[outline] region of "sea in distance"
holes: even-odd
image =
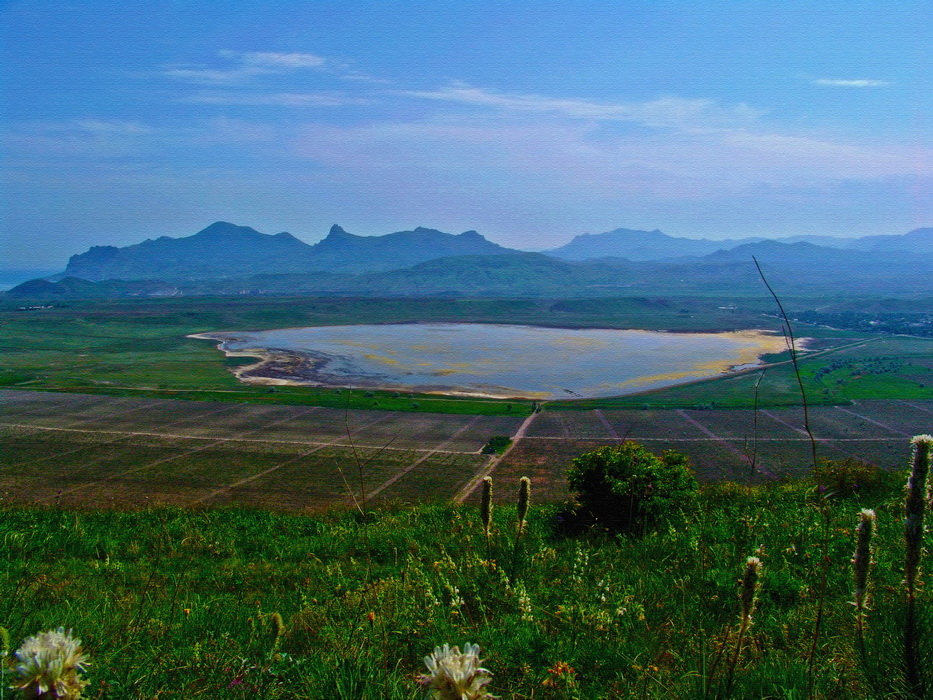
[[[362,388],[503,398],[558,399],[615,396],[710,377],[758,363],[761,355],[785,350],[784,337],[761,331],[709,333],[676,333],[636,330],[594,329],[570,329],[515,325],[452,323],[329,326],[243,332],[216,332],[192,336],[219,342],[219,348],[231,356],[254,356],[258,361],[234,370],[242,381],[258,384],[283,384]]]

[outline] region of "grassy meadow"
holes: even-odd
[[[897,470],[872,492],[859,495],[820,493],[807,479],[754,487],[727,483],[703,486],[699,510],[687,525],[633,537],[594,533],[560,534],[560,505],[532,506],[524,533],[517,536],[514,502],[517,483],[496,482],[492,534],[485,540],[479,510],[471,506],[383,507],[376,512],[343,510],[313,516],[244,509],[172,509],[75,511],[54,507],[3,507],[0,511],[0,621],[15,643],[38,630],[62,626],[79,636],[91,657],[86,698],[293,698],[402,699],[426,697],[414,680],[424,670],[421,659],[437,645],[478,643],[493,678],[489,691],[502,698],[837,698],[902,697],[903,539],[903,470]],[[856,644],[851,560],[859,508],[875,507],[878,521],[864,652]],[[738,655],[739,579],[750,554],[763,560],[757,607]],[[918,599],[926,660],[933,659],[933,595],[923,588]]]

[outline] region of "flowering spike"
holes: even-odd
[[[520,480],[520,484],[517,508],[517,512],[518,530],[521,532],[524,528],[526,518],[530,503],[530,497],[531,481],[529,477],[523,476]]]
[[[912,448],[911,471],[907,483],[907,492],[905,502],[905,541],[906,545],[905,566],[905,581],[909,598],[914,598],[921,556],[923,533],[923,525],[926,495],[926,481],[930,466],[931,452],[933,445],[933,435],[917,435],[911,439]]]
[[[756,603],[756,596],[759,584],[759,578],[762,564],[758,557],[751,556],[747,558],[746,568],[742,580],[742,586],[740,595],[742,611],[741,612],[742,624],[746,625],[750,622]]]
[[[482,481],[481,514],[485,537],[488,539],[490,535],[492,518],[492,478],[489,476],[485,476]]]
[[[876,513],[870,509],[862,509],[859,516],[859,522],[856,528],[856,549],[852,560],[854,579],[854,601],[858,618],[860,624],[866,608],[867,598],[868,576],[871,563],[871,541],[874,533],[876,521]]]

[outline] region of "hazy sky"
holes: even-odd
[[[2,266],[64,266],[68,256],[95,244],[124,245],[160,235],[187,236],[219,219],[316,242],[334,222],[357,234],[381,234],[422,225],[454,233],[474,228],[498,243],[528,249],[553,248],[577,234],[618,228],[659,228],[672,235],[716,238],[759,235],[903,233],[933,223],[933,69],[929,36],[933,2],[662,1],[456,2],[324,1],[6,1],[0,3],[2,31]]]

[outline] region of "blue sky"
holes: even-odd
[[[518,2],[271,1],[59,2],[0,2],[3,170],[0,239],[5,267],[62,267],[70,255],[95,244],[125,245],[161,235],[186,236],[219,219],[273,233],[286,230],[312,243],[335,222],[354,233],[369,235],[426,226],[457,233],[471,228],[504,245],[536,250],[560,245],[576,234],[618,228],[659,228],[669,234],[692,237],[890,234],[933,225],[933,75],[929,37],[932,2]]]

